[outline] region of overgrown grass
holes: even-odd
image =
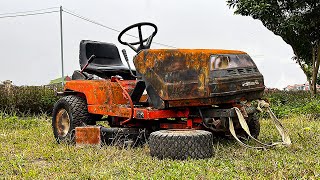
[[[171,160],[160,160],[150,157],[148,147],[126,150],[122,150],[112,147],[78,147],[59,144],[54,141],[50,121],[46,116],[37,118],[19,119],[15,117],[7,117],[0,120],[0,178],[19,179],[96,179],[209,179],[292,179],[300,178],[311,179],[316,179],[320,178],[320,121],[313,121],[299,116],[292,118],[282,120],[285,126],[289,129],[293,144],[291,147],[278,147],[264,151],[262,150],[247,149],[240,146],[233,140],[219,139],[215,141],[214,146],[215,154],[213,158],[202,160],[175,161]],[[278,139],[280,139],[274,127],[269,120],[263,120],[260,139],[267,142]]]

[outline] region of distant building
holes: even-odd
[[[288,85],[288,86],[283,89],[286,91],[309,91],[310,89],[309,83],[307,82],[303,84]],[[320,90],[320,85],[316,85],[317,90]]]

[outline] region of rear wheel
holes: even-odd
[[[187,130],[181,129],[183,130],[164,130],[156,131],[150,134],[149,141],[150,152],[151,156],[156,157],[161,159],[166,158],[175,159],[179,159],[181,160],[189,158],[196,159],[202,159],[212,157],[213,153],[213,137],[212,133],[207,131],[201,130]]]
[[[52,125],[54,136],[57,142],[59,143],[64,141],[69,142],[74,142],[74,140],[75,128],[78,127],[88,125],[94,125],[96,121],[92,121],[87,109],[87,104],[85,98],[73,95],[69,95],[62,98],[57,101],[54,106],[53,110],[53,114]]]

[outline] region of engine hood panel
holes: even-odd
[[[152,86],[161,99],[167,101],[191,99],[201,99],[210,98],[214,96],[222,96],[227,93],[240,93],[259,90],[260,91],[264,89],[263,77],[259,71],[247,74],[236,75],[230,74],[227,78],[220,75],[216,76],[210,68],[210,57],[215,54],[245,54],[243,51],[199,49],[157,49],[155,50],[149,49],[147,50],[143,50],[134,57],[134,62],[137,72],[141,75],[147,86]],[[255,65],[253,68],[256,69]]]

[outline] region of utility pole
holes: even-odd
[[[61,68],[62,72],[62,86],[64,86],[64,62],[63,57],[64,59],[63,50],[63,27],[62,16],[62,12],[63,10],[61,5],[60,7],[60,40],[61,46],[60,44],[61,50],[61,66],[62,70]]]

